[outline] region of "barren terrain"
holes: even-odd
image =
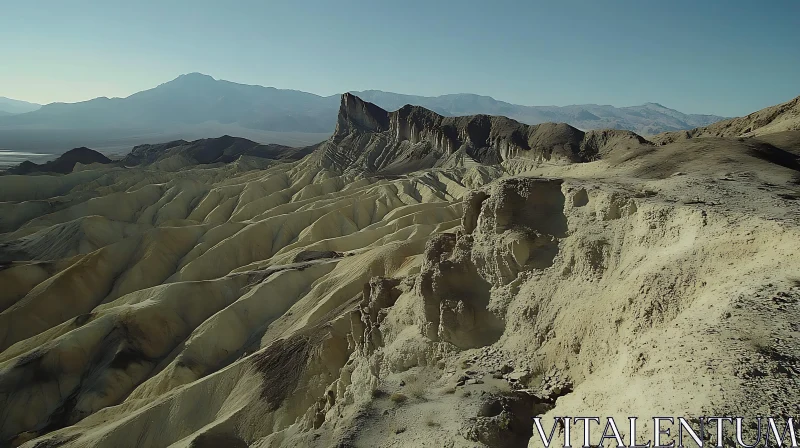
[[[532,416],[636,416],[763,415],[786,416],[798,413],[800,346],[797,318],[800,308],[800,137],[795,102],[678,137],[663,135],[651,142],[628,131],[580,131],[565,124],[524,125],[500,116],[444,117],[411,105],[390,113],[345,93],[333,137],[304,151],[274,147],[274,152],[201,160],[199,146],[138,161],[136,166],[76,164],[71,174],[0,175],[0,443],[13,446],[342,447],[494,447],[541,446],[532,429]],[[582,433],[575,431],[572,446],[580,446]]]

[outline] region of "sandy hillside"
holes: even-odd
[[[743,117],[739,117],[721,121],[704,127],[700,127],[685,131],[664,132],[651,137],[651,141],[660,144],[699,137],[725,137],[734,138],[760,136],[787,131],[795,131],[800,130],[800,96],[787,102],[760,110]]]
[[[654,143],[625,131],[581,131],[564,124],[528,126],[500,117],[444,117],[411,105],[390,113],[348,94],[343,96],[336,133],[327,142],[297,151],[282,148],[203,163],[188,143],[175,153],[141,150],[140,165],[80,165],[66,175],[0,176],[0,445],[35,447],[295,447],[521,447],[541,445],[532,433],[532,416],[615,416],[794,415],[800,390],[800,344],[797,320],[800,310],[800,134],[781,117],[780,131],[746,138],[709,136]]]

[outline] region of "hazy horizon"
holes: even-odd
[[[313,94],[323,98],[340,95],[346,92],[370,92],[370,91],[410,96],[432,98],[444,96],[471,95],[490,97],[496,100],[512,104],[524,106],[563,107],[586,105],[610,106],[620,108],[638,106],[646,104],[657,104],[672,109],[677,109],[661,101],[647,101],[636,104],[587,103],[553,104],[534,104],[514,103],[497,98],[479,93],[473,92],[447,92],[436,95],[423,95],[412,92],[398,92],[381,89],[363,89],[343,91],[328,95],[315,92],[284,88],[280,86],[243,83],[235,80],[218,78],[212,74],[197,72],[187,72],[179,75],[175,78],[167,80],[151,87],[122,96],[115,96],[103,95],[76,101],[55,101],[47,103],[39,103],[23,99],[0,95],[0,98],[3,98],[14,101],[21,101],[42,106],[50,104],[71,104],[89,101],[100,98],[117,99],[124,99],[142,91],[150,90],[160,85],[186,75],[192,75],[197,74],[206,76],[210,76],[217,81],[224,81],[239,84],[275,88],[281,90],[290,90]],[[705,114],[692,111],[678,110],[681,112],[689,114],[695,113],[700,114]]]
[[[723,7],[684,0],[649,5],[627,0],[612,5],[577,2],[463,2],[455,9],[440,3],[410,1],[399,5],[358,1],[335,5],[319,0],[310,0],[301,7],[289,2],[241,2],[233,6],[208,1],[164,3],[148,1],[130,3],[79,1],[68,4],[52,1],[7,5],[0,21],[0,38],[17,44],[0,47],[4,69],[0,75],[0,96],[42,104],[83,101],[98,97],[125,97],[187,73],[198,72],[234,82],[305,91],[324,96],[350,91],[376,90],[425,96],[463,92],[489,96],[512,104],[537,105],[608,104],[620,107],[655,102],[683,112],[739,116],[800,95],[795,81],[800,75],[800,59],[792,57],[800,32],[793,23],[800,10],[800,3],[784,1],[764,5],[741,1],[726,2]]]

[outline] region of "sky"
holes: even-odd
[[[623,107],[653,101],[684,112],[738,116],[800,96],[800,1],[688,0],[547,1],[335,0],[185,1],[163,0],[0,0],[0,96],[40,103],[81,101],[101,96],[122,97],[153,87],[185,73],[198,72],[236,82],[300,90],[323,95],[370,89],[429,96],[451,93],[474,93],[521,105],[609,104]]]

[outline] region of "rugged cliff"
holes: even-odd
[[[422,107],[407,105],[394,112],[388,112],[347,92],[342,97],[336,130],[333,136],[318,147],[318,157],[326,167],[342,172],[349,171],[383,174],[398,174],[426,168],[439,167],[466,166],[475,163],[491,165],[515,158],[568,163],[584,162],[596,159],[612,146],[636,146],[649,144],[645,139],[629,131],[609,130],[583,132],[564,123],[546,123],[530,126],[505,117],[482,115],[459,117],[445,117]]]

